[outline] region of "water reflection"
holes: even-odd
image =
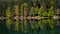
[[[55,34],[59,33],[60,29],[59,30],[60,26],[59,24],[60,20],[49,19],[45,19],[35,20],[27,20],[27,21],[26,25],[28,26],[24,26],[22,25],[24,25],[22,20],[18,20],[8,19],[7,21],[5,20],[1,21],[3,20],[0,20],[0,26],[1,24],[0,29],[0,32],[2,32],[6,33],[4,32],[8,33],[15,33],[16,32],[16,34],[19,33],[23,33],[24,34],[25,32],[23,32],[26,31],[26,33],[27,33],[30,34],[46,34],[44,33],[49,34],[53,34],[57,33]],[[11,23],[10,25],[8,24],[6,26],[6,23]],[[10,29],[10,30],[7,28],[8,26]],[[25,27],[25,30],[24,29],[24,27]],[[2,22],[3,23],[1,23],[1,22]],[[16,23],[17,23],[17,24],[16,25]],[[56,24],[57,24],[57,25],[56,26]],[[16,31],[16,30],[17,30],[18,31]],[[7,31],[8,31],[9,32],[7,32]]]

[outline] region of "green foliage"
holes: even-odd
[[[48,16],[54,16],[55,11],[54,13],[54,7],[51,7],[48,12]]]
[[[35,7],[31,7],[30,12],[30,16],[33,15],[34,17],[35,13]]]
[[[31,24],[31,28],[34,29],[35,29],[35,21],[33,19],[30,24]]]
[[[40,21],[39,19],[38,24],[41,29],[44,29],[44,25],[41,19]]]
[[[34,14],[36,14],[34,15],[38,14],[38,7],[36,7],[35,10]]]
[[[39,7],[38,15],[41,16],[43,12],[43,7],[42,5],[40,9]]]
[[[43,19],[42,22],[46,24],[48,23],[47,19]]]
[[[28,29],[26,27],[24,30],[24,33],[27,33],[28,31]]]
[[[60,15],[59,18],[60,20]]]
[[[54,20],[52,19],[48,19],[49,26],[52,30],[54,27]]]
[[[48,15],[48,13],[47,12],[43,12],[42,15],[43,17]]]
[[[18,27],[19,28],[18,26],[20,25],[18,25],[19,23],[17,19],[15,22],[15,31],[19,31]]]

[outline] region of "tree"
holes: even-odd
[[[42,13],[43,18],[44,17],[47,16],[48,13],[46,11]]]
[[[55,14],[54,9],[53,7],[52,7],[51,6],[48,12],[48,16],[54,16],[54,12]]]
[[[7,27],[9,30],[12,23],[12,20],[10,19],[11,15],[10,8],[9,6],[6,11],[6,19],[7,17],[6,22]]]
[[[38,16],[41,16],[43,12],[43,7],[42,5],[40,9],[39,7]]]

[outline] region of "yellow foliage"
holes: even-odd
[[[18,5],[16,5],[14,6],[16,15],[15,27],[15,31],[18,31],[18,13],[19,13],[18,9],[19,9]]]
[[[11,17],[10,7],[8,7],[6,11],[6,17]]]
[[[7,28],[10,29],[11,21],[10,17],[11,17],[10,7],[8,7],[6,11],[6,19],[7,17],[6,22]]]
[[[6,25],[8,29],[10,29],[11,23],[11,19],[7,19],[6,21]]]
[[[27,3],[24,3],[23,6],[27,7]]]
[[[27,21],[25,17],[23,24],[24,26],[24,31],[26,34],[27,30]]]
[[[26,14],[27,11],[24,11],[24,16],[27,16],[27,12]]]
[[[26,26],[27,22],[26,18],[25,20],[24,18],[24,26]]]
[[[27,20],[25,18],[24,23],[24,32],[26,33],[28,29],[27,28]]]
[[[18,5],[16,5],[14,6],[16,15],[18,15],[19,11],[17,10],[19,9]]]
[[[15,31],[18,31],[18,20],[16,20],[15,23]]]

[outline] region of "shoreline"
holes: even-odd
[[[14,20],[18,19],[22,19],[20,20],[25,19],[31,20],[32,19],[37,19],[38,20],[43,19],[47,18],[45,19],[49,19],[49,17],[46,17],[34,16],[33,17],[29,16],[28,17],[22,16],[19,17],[18,16],[12,17],[10,17],[14,19]],[[4,16],[0,17],[0,20],[3,20],[8,18],[11,19],[8,17],[2,17]],[[54,16],[50,18],[56,19],[60,19],[59,16]]]

